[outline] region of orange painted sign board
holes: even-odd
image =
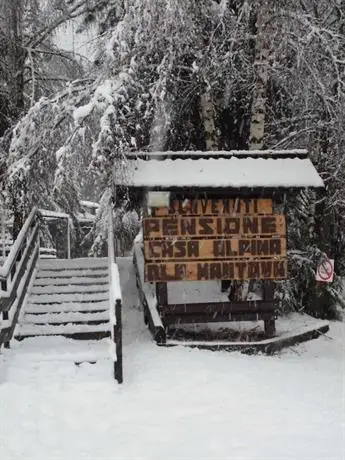
[[[273,213],[272,199],[240,199],[219,199],[173,200],[169,208],[156,208],[151,216],[144,218],[143,225],[145,269],[145,281],[160,282],[183,280],[188,281],[222,279],[246,280],[251,279],[284,279],[287,275],[286,250],[287,252],[285,215]]]

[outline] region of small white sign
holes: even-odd
[[[156,208],[159,207],[169,207],[170,201],[170,192],[168,191],[149,191],[147,194],[147,203],[148,207]]]
[[[334,273],[334,259],[330,259],[326,258],[318,265],[316,273],[316,279],[317,281],[329,283],[333,281]]]

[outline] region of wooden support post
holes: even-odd
[[[263,280],[263,292],[264,300],[266,300],[273,301],[274,297],[274,291],[275,289],[274,282],[270,280]]]
[[[264,280],[263,283],[263,290],[264,300],[267,301],[273,301],[274,299],[274,294],[275,286],[273,281],[269,280]],[[268,320],[264,320],[264,326],[265,334],[266,338],[271,338],[275,336],[276,332],[274,315],[273,311],[272,314],[273,318]]]
[[[231,286],[231,280],[221,280],[221,292],[226,292]]]
[[[168,296],[167,283],[165,282],[163,283],[156,283],[156,291],[157,303],[159,307],[163,307],[168,305]]]
[[[161,317],[164,328],[164,307],[168,307],[168,293],[167,284],[166,282],[162,282],[160,283],[156,283],[156,293],[158,312]],[[166,334],[164,330],[163,329],[158,331],[156,331],[154,338],[157,343],[165,343],[166,338]]]
[[[69,217],[67,217],[67,258],[70,259],[71,257],[71,241],[70,228],[70,224]]]
[[[122,344],[122,307],[121,300],[117,299],[115,306],[115,311],[116,325],[114,325],[114,337],[116,353],[116,360],[114,363],[114,376],[118,383],[123,383],[123,367]]]
[[[275,336],[276,332],[275,324],[275,320],[273,319],[271,320],[265,320],[264,323],[265,334],[266,338],[271,338]]]

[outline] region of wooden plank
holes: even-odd
[[[175,339],[168,339],[165,345],[169,347],[174,346],[184,346],[194,348],[213,350],[240,351],[243,353],[250,354],[261,352],[271,355],[279,351],[284,348],[293,346],[306,341],[316,339],[329,331],[329,324],[312,327],[306,331],[302,330],[302,331],[297,330],[279,337],[252,342],[247,342],[215,341],[183,341]]]
[[[250,214],[272,214],[273,210],[272,199],[268,198],[261,198],[257,199],[251,198],[225,198],[221,199],[210,199],[174,200],[169,208],[167,207],[154,208],[154,216],[161,217],[172,215],[194,215],[198,216],[215,215]]]
[[[233,217],[184,217],[180,216],[174,217],[163,217],[159,218],[155,217],[144,218],[143,227],[144,239],[160,239],[170,237],[207,237],[252,236],[285,236],[286,232],[286,227],[285,216],[277,214],[276,215],[264,216],[240,215]]]
[[[278,259],[264,260],[256,259],[244,261],[221,261],[216,262],[212,261],[198,262],[195,261],[189,262],[146,263],[145,270],[145,281],[152,282],[185,281],[210,280],[217,280],[228,279],[237,280],[260,279],[270,279],[274,280],[285,279],[287,276],[287,261],[284,259]]]
[[[159,310],[162,316],[169,315],[194,314],[216,314],[239,313],[271,312],[276,310],[277,306],[276,302],[272,301],[259,301],[255,302],[243,301],[241,302],[226,302],[204,303],[169,304],[164,307],[159,307]]]
[[[149,159],[154,159],[159,158],[159,160],[166,159],[186,159],[217,158],[229,158],[233,157],[246,158],[308,158],[308,149],[286,149],[284,150],[268,149],[266,150],[230,150],[226,151],[222,150],[216,151],[180,151],[150,152],[144,151],[130,152],[126,152],[126,157],[130,159],[136,159],[140,158]]]
[[[168,315],[164,316],[164,325],[167,326],[184,324],[203,323],[230,322],[228,321],[256,321],[263,320],[265,321],[273,319],[275,316],[275,312],[254,312],[240,313],[234,312],[236,313],[220,314],[203,314],[189,315],[183,314],[179,316],[177,315]]]
[[[216,260],[226,259],[230,260],[237,259],[250,258],[279,256],[286,257],[286,237],[276,238],[256,238],[242,239],[235,237],[231,239],[204,239],[198,240],[194,239],[162,240],[146,240],[144,243],[144,253],[146,261],[165,261],[192,260],[205,260],[209,259]]]

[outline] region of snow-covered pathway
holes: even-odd
[[[332,323],[330,332],[327,336],[285,351],[279,356],[246,356],[238,353],[214,352],[177,348],[160,348],[154,345],[137,308],[137,299],[130,264],[127,259],[120,267],[125,300],[124,315],[124,385],[118,386],[112,379],[111,361],[107,359],[107,341],[102,341],[82,349],[83,342],[72,343],[61,338],[33,339],[16,344],[15,348],[0,355],[0,456],[2,460],[25,459],[35,460],[130,459],[160,460],[185,459],[243,459],[345,460],[345,363],[344,359],[345,323]],[[75,356],[99,357],[96,364],[74,365]]]

